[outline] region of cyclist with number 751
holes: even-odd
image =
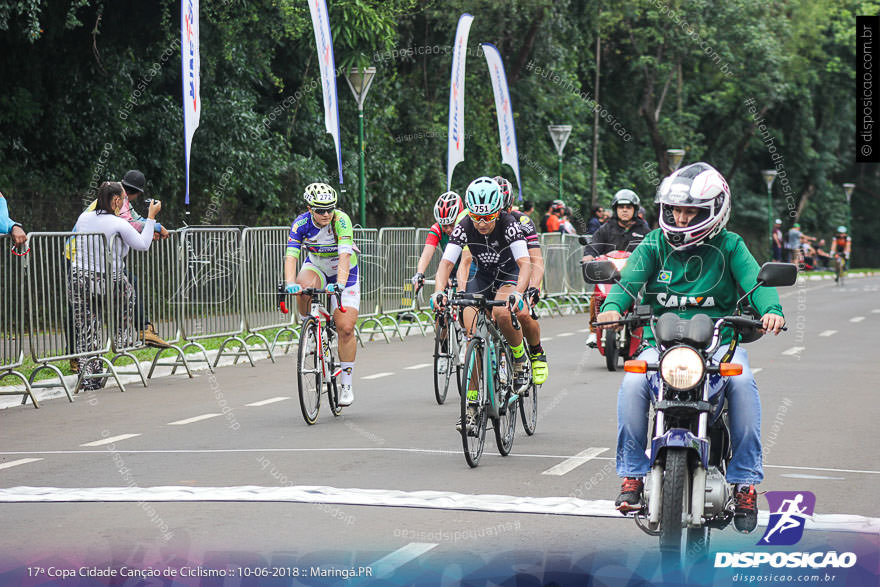
[[[523,337],[524,331],[532,357],[532,371],[535,384],[543,384],[547,376],[547,363],[540,341],[540,332],[531,318],[523,296],[529,286],[531,271],[531,261],[524,236],[515,217],[503,211],[503,198],[499,184],[490,177],[479,177],[467,187],[465,202],[469,214],[456,225],[436,273],[435,292],[430,300],[433,308],[445,303],[444,290],[453,267],[465,247],[469,248],[477,267],[476,275],[468,281],[466,292],[470,294],[483,294],[489,299],[508,300],[512,293],[515,297],[515,312],[523,330],[514,329],[510,314],[505,307],[493,308],[493,317],[510,346],[514,358],[513,365],[518,389],[527,385],[527,360]],[[471,328],[474,321],[474,314],[465,314],[465,326]]]
[[[343,311],[336,307],[336,297],[331,295],[331,307],[339,338],[338,349],[341,368],[338,406],[348,406],[353,402],[352,375],[356,354],[357,344],[354,332],[359,309],[360,293],[356,248],[353,241],[353,226],[348,215],[336,207],[338,197],[335,189],[325,183],[313,183],[305,188],[304,198],[309,210],[294,219],[288,238],[284,266],[286,292],[298,295],[303,289],[312,288],[324,289],[329,294],[340,292]],[[297,305],[301,316],[309,315],[311,296],[301,295]],[[306,251],[298,274],[296,262],[300,257],[302,248]]]

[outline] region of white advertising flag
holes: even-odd
[[[339,179],[339,183],[343,184],[342,161],[337,96],[337,89],[335,65],[335,59],[328,13],[325,0],[309,0],[309,4],[318,54],[323,93],[324,113],[326,132],[333,136],[337,156]]]
[[[483,43],[482,47],[487,61],[493,88],[499,133],[502,161],[513,169],[516,179],[520,200],[522,200],[522,191],[518,161],[518,155],[514,119],[508,85],[500,53],[494,45],[489,43]]]
[[[452,65],[450,99],[449,103],[448,150],[447,185],[447,190],[451,190],[451,183],[454,167],[464,160],[464,105],[465,71],[469,30],[474,18],[471,14],[463,14],[459,20],[455,40]]]
[[[199,124],[201,108],[200,85],[199,26],[198,14],[199,10],[199,0],[181,0],[181,42],[182,64],[183,105],[184,117],[186,186],[185,205],[189,206],[190,192],[190,154],[193,135]]]

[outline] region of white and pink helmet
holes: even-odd
[[[660,206],[659,223],[668,243],[676,250],[697,245],[719,234],[728,222],[731,208],[731,195],[729,187],[725,179],[716,169],[704,162],[699,162],[681,168],[663,180],[658,189],[655,200]],[[676,206],[700,208],[700,211],[687,227],[677,227],[671,209]]]

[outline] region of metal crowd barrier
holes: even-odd
[[[354,243],[357,248],[359,273],[361,281],[361,296],[359,316],[361,323],[356,329],[356,335],[363,348],[363,342],[362,335],[369,334],[372,341],[374,334],[382,334],[386,342],[390,342],[381,322],[381,297],[382,285],[385,275],[384,254],[378,238],[379,230],[375,229],[355,228],[353,236]]]
[[[243,301],[243,320],[246,333],[244,340],[256,339],[263,343],[269,351],[269,357],[274,362],[273,352],[277,346],[282,346],[286,354],[293,343],[297,342],[299,337],[296,328],[296,311],[292,308],[289,314],[280,313],[276,300],[277,287],[284,279],[284,258],[289,227],[269,227],[267,228],[247,228],[242,231],[242,263],[241,278]],[[271,343],[267,339],[263,332],[269,330],[276,330]],[[288,340],[281,340],[286,336]]]
[[[405,337],[401,330],[401,325],[405,325],[407,336],[413,326],[417,327],[425,335],[425,325],[419,313],[415,311],[414,296],[414,289],[411,279],[416,270],[418,260],[423,247],[416,239],[418,231],[414,228],[400,227],[387,227],[379,230],[379,241],[385,256],[385,278],[382,284],[381,309],[385,318],[390,321],[401,340]],[[428,320],[426,324],[430,325],[432,321]]]
[[[24,387],[24,391],[0,391],[0,395],[22,395],[22,406],[30,398],[35,408],[40,407],[33,394],[28,379],[16,369],[22,365],[24,360],[25,322],[24,309],[26,305],[26,297],[24,263],[22,253],[26,248],[20,250],[14,247],[14,240],[10,236],[0,236],[0,380],[10,377],[19,379]]]
[[[71,402],[72,395],[60,369],[50,362],[70,360],[72,365],[76,362],[79,373],[74,391],[78,393],[85,380],[114,378],[121,391],[126,391],[112,362],[103,356],[111,350],[111,311],[115,286],[108,262],[107,238],[102,234],[65,232],[35,232],[28,235],[27,271],[30,355],[37,366],[31,373],[29,381],[32,388],[58,387],[51,383],[34,384],[39,373],[47,369],[55,374]],[[98,360],[108,371],[85,373],[82,368],[90,360]]]
[[[575,309],[579,312],[583,312],[589,305],[589,298],[590,294],[583,279],[581,265],[581,261],[583,257],[583,246],[578,243],[579,235],[563,234],[562,243],[566,250],[566,257],[564,262],[565,276],[565,296],[573,310]]]

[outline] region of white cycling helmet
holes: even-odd
[[[434,218],[440,226],[454,224],[456,219],[464,208],[463,203],[459,195],[451,190],[440,195],[436,202],[433,210]]]
[[[727,182],[716,169],[704,162],[698,162],[682,168],[663,180],[658,189],[655,202],[660,204],[659,224],[668,243],[676,250],[697,245],[719,234],[728,222],[731,206],[731,194]],[[671,210],[676,206],[700,208],[700,213],[685,227],[677,227]]]
[[[499,185],[491,178],[483,176],[473,180],[469,185],[466,192],[465,204],[470,212],[477,215],[490,215],[501,210],[503,206],[503,198]]]
[[[311,207],[324,208],[331,208],[336,206],[338,197],[335,189],[329,185],[324,183],[312,183],[305,188],[303,196],[307,205]]]

